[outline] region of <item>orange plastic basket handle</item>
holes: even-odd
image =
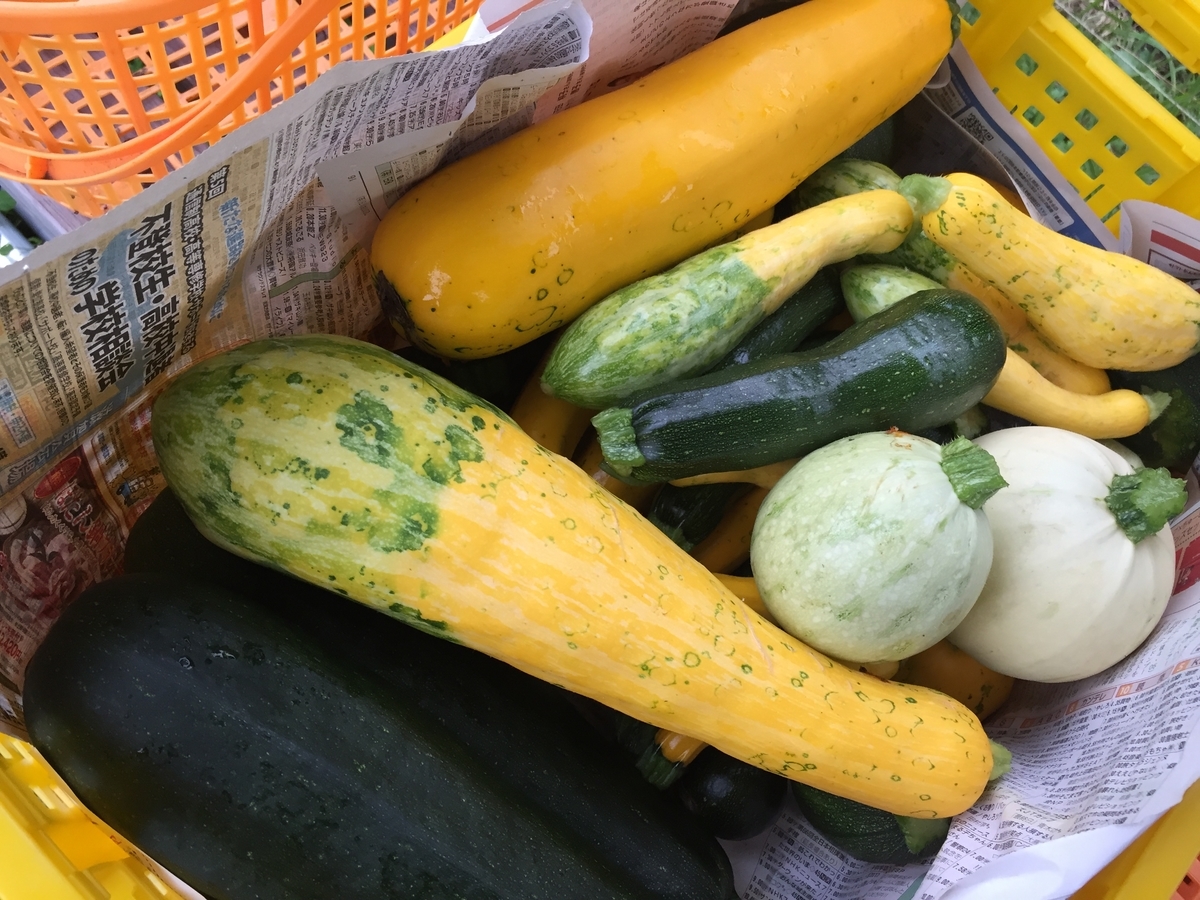
[[[11,171],[11,180],[36,185],[40,180],[35,173],[43,169],[52,181],[63,186],[80,186],[113,181],[134,175],[165,159],[177,151],[198,141],[251,93],[250,86],[260,84],[313,32],[341,0],[310,0],[303,4],[271,34],[251,57],[222,87],[207,98],[195,103],[169,123],[117,146],[86,153],[64,154],[47,151],[8,147],[0,156],[0,165]],[[0,3],[0,20],[4,16],[6,7],[29,4]]]

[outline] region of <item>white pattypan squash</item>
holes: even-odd
[[[987,519],[977,507],[1003,484],[990,457],[962,438],[944,448],[927,439],[895,431],[855,435],[830,444],[801,459],[773,488],[758,514],[751,541],[751,564],[763,600],[780,627],[821,651],[845,661],[864,663],[903,659],[944,638],[964,618],[982,588],[993,554]]]
[[[1098,673],[1129,655],[1150,633],[1170,598],[1174,574],[1174,543],[1166,520],[1183,509],[1184,485],[1162,469],[1135,469],[1127,459],[1087,437],[1051,427],[1025,427],[999,431],[977,438],[976,443],[993,455],[1009,487],[990,498],[983,508],[991,525],[994,551],[992,569],[977,603],[948,640],[986,666],[1013,677],[1045,682],[1072,681]]]

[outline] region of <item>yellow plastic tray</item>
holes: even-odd
[[[0,900],[182,900],[181,895],[120,843],[111,832],[82,807],[66,785],[29,744],[0,733],[0,860]]]
[[[1120,202],[1130,198],[1156,202],[1200,218],[1200,138],[1196,137],[1054,8],[1053,0],[970,0],[962,5],[962,41],[999,99],[1021,121],[1067,179],[1113,231],[1117,232]],[[1191,21],[1200,26],[1193,0],[1140,0],[1141,15],[1148,21],[1153,11],[1174,10],[1182,21],[1186,7],[1192,8]],[[1161,32],[1168,19],[1155,20]],[[1194,39],[1200,51],[1200,27]],[[1194,38],[1180,39],[1180,48]]]

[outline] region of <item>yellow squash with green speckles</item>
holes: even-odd
[[[165,477],[203,533],[218,544],[481,651],[657,726],[689,735],[769,770],[898,814],[931,817],[959,814],[979,798],[991,768],[989,743],[974,713],[939,693],[860,676],[810,649],[761,618],[657,529],[565,459],[542,448],[493,407],[407,361],[368,344],[327,336],[302,336],[249,344],[200,363],[177,378],[154,404],[153,439]]]
[[[943,180],[909,175],[900,187],[915,203],[925,235],[1025,310],[1030,324],[1053,345],[1077,361],[1102,369],[1153,371],[1177,365],[1200,350],[1200,295],[1187,284],[1131,257],[1087,245],[1048,229],[1016,209],[987,183],[972,175],[954,174]]]
[[[945,0],[812,0],[728,34],[625,87],[566,110],[439,171],[409,191],[386,214],[373,239],[371,257],[388,317],[416,344],[441,356],[465,358],[498,354],[560,327],[618,288],[665,269],[703,249],[771,207],[814,170],[873,129],[920,91],[951,47],[951,16]]]

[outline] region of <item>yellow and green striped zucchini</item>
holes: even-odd
[[[912,209],[896,191],[875,190],[835,199],[690,258],[667,272],[638,281],[615,292],[570,325],[552,353],[542,377],[544,390],[579,406],[597,409],[615,405],[632,394],[705,371],[719,361],[765,318],[810,281],[822,267],[865,253],[883,253],[900,245],[912,227]]]

